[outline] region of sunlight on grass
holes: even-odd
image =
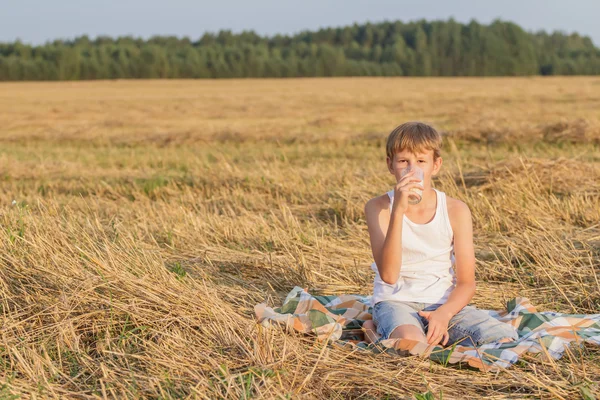
[[[372,78],[203,81],[140,81],[0,84],[1,250],[0,398],[108,397],[113,398],[297,398],[300,394],[320,398],[445,398],[516,397],[593,398],[598,396],[599,350],[588,345],[550,363],[528,356],[505,372],[493,375],[428,362],[415,357],[365,356],[334,348],[322,348],[309,336],[264,329],[255,324],[253,306],[264,301],[276,307],[296,284],[318,294],[369,293],[372,289],[371,253],[363,211],[366,200],[386,192],[394,182],[385,165],[384,139],[392,128],[410,118],[432,123],[444,134],[443,168],[433,186],[467,203],[473,215],[478,287],[473,301],[478,307],[498,309],[514,296],[526,296],[541,310],[597,314],[600,304],[600,128],[598,78],[571,78],[401,79]]]

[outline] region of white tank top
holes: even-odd
[[[413,223],[406,215],[403,216],[402,235],[402,264],[400,270],[400,276],[396,284],[390,285],[381,279],[375,261],[370,265],[375,274],[373,295],[371,301],[371,307],[380,301],[389,300],[442,304],[446,302],[456,283],[456,277],[453,269],[455,262],[453,236],[453,232],[448,216],[445,193],[434,188],[436,195],[436,212],[430,223],[422,224]],[[390,199],[390,213],[391,215],[394,198],[394,189],[387,192]]]

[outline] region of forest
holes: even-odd
[[[589,37],[561,32],[528,32],[512,22],[496,20],[487,25],[472,21],[466,24],[451,19],[446,21],[427,21],[370,23],[300,32],[293,35],[260,36],[252,30],[237,33],[227,30],[205,34],[197,40],[168,36],[156,36],[146,39],[127,36],[115,38],[100,36],[93,39],[83,36],[70,40],[54,40],[35,46],[16,41],[12,43],[0,43],[0,81],[50,80],[234,78],[364,76],[516,76],[539,75],[600,75],[600,51]]]

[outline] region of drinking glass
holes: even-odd
[[[411,178],[412,179],[420,179],[420,185],[424,187],[424,173],[422,169],[416,166],[412,167],[407,167],[401,170],[401,178],[405,176],[405,175],[412,170],[415,170],[415,172]],[[414,188],[408,189],[413,193],[409,196],[408,203],[412,205],[417,204],[422,200],[422,190],[418,188],[412,187]]]

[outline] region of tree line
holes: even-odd
[[[514,23],[498,20],[486,25],[473,21],[464,25],[451,19],[447,21],[390,22],[358,24],[344,27],[305,31],[292,35],[261,36],[252,31],[235,34],[228,30],[204,34],[198,41],[170,36],[156,36],[146,40],[127,36],[115,38],[101,36],[94,39],[84,36],[69,40],[56,40],[37,47],[18,42],[0,44],[0,81],[33,80],[74,80],[152,78],[219,78],[274,77],[365,76],[511,76],[534,75],[600,75],[600,49],[596,48],[589,37],[559,32],[527,32]]]

